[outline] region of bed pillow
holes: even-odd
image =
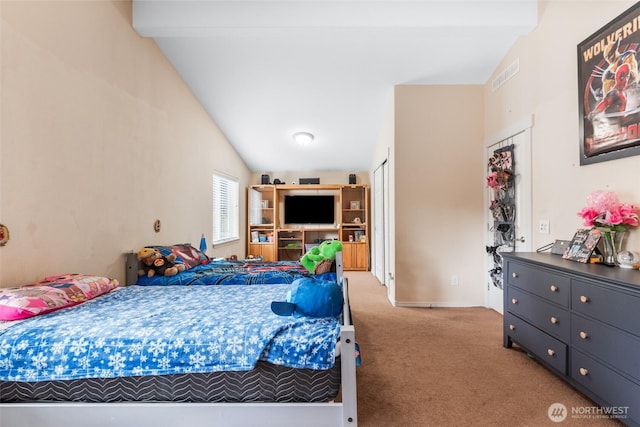
[[[162,255],[167,256],[172,253],[176,255],[176,262],[184,264],[187,269],[203,264],[207,264],[211,259],[203,252],[187,243],[183,244],[177,244],[169,246],[148,246],[150,247],[158,249]]]
[[[118,280],[101,277],[76,274],[47,277],[41,281],[20,287],[0,288],[0,320],[15,320],[24,319],[78,304],[109,292],[119,286]]]
[[[71,300],[79,300],[79,302],[89,300],[109,292],[118,287],[119,283],[117,280],[105,277],[80,274],[65,274],[67,275],[53,276],[46,277],[35,285],[43,286],[44,285],[63,290],[66,292]],[[79,292],[83,293],[80,296]]]

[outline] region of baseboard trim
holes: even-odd
[[[464,303],[455,303],[433,302],[404,302],[396,301],[394,306],[398,307],[415,308],[473,308],[478,307],[483,308],[487,308],[487,306]]]

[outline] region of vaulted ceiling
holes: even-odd
[[[139,34],[153,39],[252,171],[357,171],[370,169],[373,149],[380,137],[381,127],[391,103],[394,85],[437,85],[484,84],[517,38],[533,29],[537,22],[537,0],[419,0],[415,1],[303,0],[231,0],[133,0],[133,25]],[[292,135],[298,131],[311,132],[316,139],[303,147],[293,141]]]

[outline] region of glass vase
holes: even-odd
[[[602,232],[603,263],[611,266],[618,265],[617,255],[622,249],[623,243],[627,235],[627,230],[617,231],[608,229],[604,229]]]

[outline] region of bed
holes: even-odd
[[[168,277],[157,275],[150,277],[139,275],[140,264],[134,252],[126,254],[126,283],[147,286],[182,285],[245,285],[290,283],[300,276],[309,276],[310,272],[297,261],[284,261],[270,262],[257,259],[241,260],[212,260],[189,243],[166,246],[154,246],[164,255],[174,254],[177,258],[176,262],[185,264],[186,270],[174,276]],[[336,280],[335,271],[319,275],[323,280]]]
[[[39,319],[48,341],[53,341],[53,332],[63,325],[68,346],[64,363],[53,363],[56,350],[42,351],[33,343],[21,357],[36,357],[48,369],[5,369],[15,363],[0,362],[0,371],[12,371],[0,384],[0,424],[4,426],[141,426],[278,425],[356,426],[357,422],[355,370],[355,332],[350,318],[347,279],[342,277],[341,253],[336,259],[336,275],[342,284],[344,303],[341,318],[332,320],[282,317],[269,312],[270,301],[285,299],[289,284],[208,286],[129,286],[71,308],[46,315]],[[101,362],[90,360],[82,343],[100,336],[100,325],[116,307],[119,314],[109,328],[116,335],[101,346],[110,357]],[[0,355],[8,350],[2,339],[31,329],[36,319],[27,319],[8,329],[0,338]],[[129,335],[122,332],[125,325],[133,326],[143,342],[123,344]],[[230,330],[243,330],[244,342],[235,342]],[[168,336],[183,337],[178,344],[161,343]],[[133,348],[145,357],[137,359],[123,348]],[[219,313],[220,304],[232,308],[226,315]],[[82,329],[95,335],[82,338]],[[240,316],[248,316],[253,322],[240,321]],[[176,320],[167,320],[173,313],[179,314]],[[339,391],[342,397],[339,402],[334,399]],[[80,362],[80,366],[71,365],[72,359]],[[170,345],[175,357],[168,357]],[[198,337],[190,340],[184,338],[191,335]],[[179,312],[175,307],[188,308]]]

